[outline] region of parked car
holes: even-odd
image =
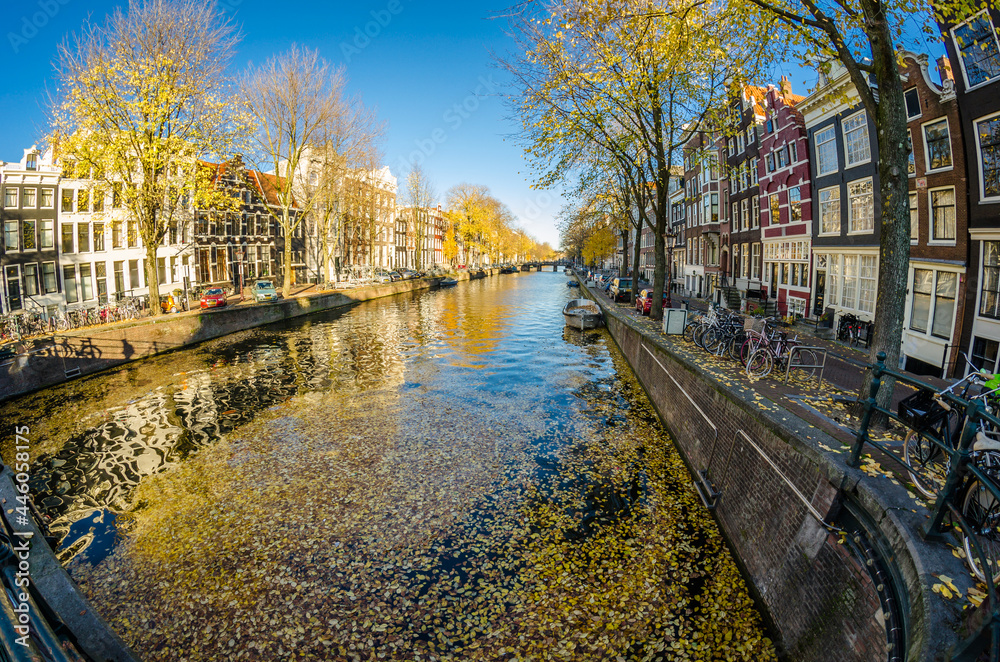
[[[203,309],[227,306],[227,296],[225,292],[222,288],[209,288],[202,296],[200,300],[200,307]]]
[[[415,271],[408,269],[403,269],[400,273],[404,279],[415,279],[421,277],[419,273]]]
[[[642,289],[636,301],[635,307],[637,311],[644,315],[649,315],[651,311],[651,307],[653,298],[653,293],[651,289]],[[664,292],[662,299],[664,309],[667,305],[668,301],[668,296],[666,292]]]
[[[396,282],[397,281],[402,280],[402,276],[399,272],[395,271],[391,271],[387,273],[390,277],[392,282]]]
[[[252,287],[252,294],[254,302],[272,301],[276,301],[280,298],[272,282],[264,280],[257,280]]]
[[[612,299],[616,302],[626,300],[628,300],[630,296],[632,283],[631,278],[616,278],[612,280],[611,285],[608,291]]]
[[[160,302],[161,310],[165,313],[176,313],[184,309],[179,296],[177,296],[173,293],[168,293],[170,294],[161,295]]]

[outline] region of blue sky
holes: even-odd
[[[405,0],[360,0],[348,3],[325,0],[220,0],[220,5],[234,17],[244,36],[234,66],[241,72],[250,61],[258,63],[296,43],[317,49],[328,61],[345,64],[351,88],[389,124],[384,159],[402,183],[412,160],[421,160],[441,199],[450,186],[463,182],[486,185],[517,214],[522,227],[540,240],[559,246],[553,219],[563,202],[556,191],[533,191],[521,150],[511,136],[520,126],[510,119],[502,98],[504,77],[491,61],[490,52],[505,52],[510,46],[502,19],[490,20],[516,1],[476,2]],[[44,130],[40,106],[46,90],[53,88],[52,65],[59,44],[69,33],[78,30],[88,16],[98,22],[121,2],[114,0],[7,0],[0,4],[0,25],[4,26],[0,49],[0,68],[4,79],[0,91],[0,160],[19,160],[23,149],[38,141]],[[799,94],[815,81],[814,72],[783,65],[774,77],[786,72]]]

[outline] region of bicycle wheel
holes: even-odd
[[[764,345],[766,341],[765,341],[759,336],[751,334],[748,334],[747,338],[740,347],[739,354],[739,359],[744,367],[745,367],[750,356]]]
[[[700,348],[704,349],[702,342],[704,336],[710,327],[706,324],[701,324],[694,332],[692,340]]]
[[[774,362],[774,358],[771,352],[764,347],[753,352],[748,359],[746,365],[746,371],[749,378],[758,379],[765,377],[771,372]]]
[[[969,567],[979,580],[986,581],[986,571],[990,571],[994,583],[1000,581],[1000,503],[988,487],[976,478],[969,484],[962,502],[962,515],[973,532],[984,557],[985,565],[975,553],[975,548],[970,537],[962,532],[964,550]]]
[[[698,325],[693,322],[689,322],[684,329],[683,336],[685,340],[693,342],[693,336],[696,329]]]
[[[716,328],[709,328],[702,337],[701,345],[709,353],[715,353],[721,341],[721,331]]]
[[[933,499],[944,482],[950,468],[950,455],[946,453],[935,443],[923,434],[910,430],[904,441],[904,460],[908,466],[907,472],[918,492],[924,496]]]

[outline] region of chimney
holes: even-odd
[[[947,56],[942,56],[936,60],[938,72],[943,84],[947,80],[954,81],[954,76],[952,70],[950,61]]]
[[[791,94],[792,89],[790,80],[783,74],[779,83],[779,88],[782,96],[785,96]]]

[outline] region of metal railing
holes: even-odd
[[[795,345],[790,348],[786,361],[784,383],[787,384],[790,376],[791,370],[796,369],[819,370],[817,388],[822,388],[823,378],[829,349],[821,347],[814,347]],[[806,364],[794,361],[798,354],[805,349],[815,354],[821,354],[822,360],[814,364]]]
[[[988,490],[995,502],[1000,503],[1000,486],[969,457],[979,431],[981,421],[1000,431],[1000,419],[987,412],[982,402],[948,393],[942,396],[964,419],[958,444],[953,447],[937,436],[933,430],[922,431],[922,435],[950,458],[947,476],[932,508],[931,522],[920,532],[925,540],[943,541],[951,528],[949,522],[958,526],[971,543],[973,553],[978,560],[987,589],[985,598],[979,608],[984,611],[984,616],[975,631],[960,643],[949,659],[955,662],[975,662],[988,650],[990,662],[997,662],[1000,657],[1000,606],[989,560],[980,543],[976,522],[970,522],[966,519],[958,502],[961,490],[966,489],[975,481]],[[938,392],[934,387],[885,366],[886,353],[878,352],[876,364],[867,366],[872,373],[869,397],[863,402],[864,410],[848,464],[858,468],[865,445],[876,448],[911,472],[921,470],[910,465],[888,447],[872,439],[869,432],[873,416],[878,413],[907,427],[907,423],[897,413],[877,405],[877,398],[884,376],[927,391]],[[991,527],[993,536],[997,534],[995,522]]]

